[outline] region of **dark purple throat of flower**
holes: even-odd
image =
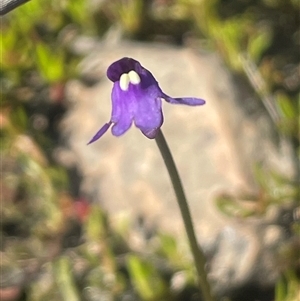
[[[146,69],[137,61],[131,58],[125,57],[109,65],[107,72],[107,77],[113,82],[113,86],[111,95],[112,105],[112,112],[110,121],[104,124],[88,144],[95,142],[113,125],[111,131],[114,136],[119,136],[125,133],[131,126],[133,122],[136,127],[140,129],[145,136],[151,139],[155,138],[157,132],[163,123],[162,104],[162,99],[172,104],[183,104],[191,106],[196,106],[206,104],[203,99],[189,97],[187,98],[173,98],[167,95],[162,91],[152,73]]]

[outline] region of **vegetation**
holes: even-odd
[[[299,71],[299,3],[295,0],[233,0],[170,0],[160,1],[124,0],[102,1],[88,5],[88,1],[35,0],[31,1],[11,12],[1,20],[2,55],[0,76],[1,86],[1,141],[0,145],[1,157],[1,269],[4,276],[0,281],[0,290],[4,299],[8,287],[13,287],[11,300],[37,301],[64,300],[194,300],[196,294],[193,269],[185,251],[174,237],[161,233],[155,233],[150,241],[143,237],[146,253],[136,249],[130,239],[134,233],[134,227],[126,220],[123,225],[111,225],[109,217],[98,207],[70,192],[69,171],[56,163],[54,154],[59,141],[58,122],[65,111],[65,83],[76,76],[76,67],[80,59],[72,50],[69,43],[80,34],[101,37],[113,26],[119,26],[124,36],[130,39],[150,41],[162,35],[174,43],[184,43],[184,36],[188,31],[203,47],[218,51],[231,70],[246,78],[266,107],[277,131],[292,141],[296,160],[300,158],[299,137],[299,94],[300,90]],[[220,210],[230,216],[245,218],[255,215],[263,215],[268,206],[296,202],[299,195],[297,180],[284,178],[274,172],[257,168],[257,180],[261,188],[260,195],[252,196],[255,206],[249,208],[231,196],[221,197],[217,202]],[[275,290],[275,301],[296,301],[299,297],[299,257],[294,249],[290,249],[291,264],[284,270]],[[299,236],[299,226],[295,223],[291,229]]]

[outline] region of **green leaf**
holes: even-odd
[[[58,259],[54,265],[55,277],[56,275],[56,281],[63,299],[63,300],[74,301],[79,301],[81,300],[78,293],[77,288],[75,284],[74,277],[72,273],[72,268],[71,263],[69,258],[65,256],[63,256]]]
[[[99,207],[100,206],[93,206],[92,208],[91,206],[91,211],[85,224],[85,230],[87,238],[87,241],[98,242],[102,240],[106,234],[106,221],[105,216],[103,212]]]
[[[216,199],[216,203],[219,210],[223,213],[231,217],[246,217],[251,216],[255,214],[255,212],[254,208],[246,208],[243,204],[229,196],[220,196],[220,197]]]
[[[286,94],[282,93],[277,93],[276,97],[277,99],[277,103],[281,112],[282,115],[287,118],[292,119],[297,117],[297,110],[296,108],[289,97]]]
[[[44,78],[46,80],[53,83],[54,82],[58,82],[63,80],[65,76],[65,68],[64,53],[61,51],[56,51],[54,52],[48,45],[41,43],[39,43],[36,47],[35,51],[36,53],[37,65],[40,72]]]
[[[20,106],[14,108],[11,113],[11,121],[14,125],[15,126],[23,132],[26,130],[27,126],[28,120],[25,110]]]
[[[280,279],[277,283],[275,289],[275,301],[284,301],[285,299],[286,291],[286,287],[282,279]]]
[[[248,43],[247,51],[249,56],[253,61],[258,62],[262,55],[264,50],[265,50],[270,46],[272,39],[272,34],[269,28],[260,28],[258,32],[250,37]]]
[[[140,297],[144,300],[158,300],[163,297],[166,293],[166,286],[162,278],[159,274],[151,264],[141,259],[137,256],[133,255],[129,255],[127,259],[127,264],[131,280],[136,290]]]
[[[299,300],[300,294],[300,289],[299,291],[300,284],[299,280],[293,270],[287,270],[277,283],[275,289],[275,301],[295,301]]]

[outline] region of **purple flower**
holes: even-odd
[[[102,126],[95,136],[90,140],[89,144],[99,139],[109,128],[113,124],[111,133],[115,136],[119,136],[125,133],[131,126],[133,122],[142,132],[146,136],[151,139],[155,138],[157,132],[163,123],[162,104],[162,99],[173,104],[185,104],[191,106],[204,105],[205,101],[198,98],[173,98],[167,95],[162,91],[152,73],[146,69],[137,61],[131,58],[125,57],[111,64],[107,71],[107,77],[114,83],[111,96],[112,102],[112,112],[110,121]]]

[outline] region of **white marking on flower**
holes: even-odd
[[[129,86],[130,80],[129,75],[127,73],[123,73],[120,78],[120,81],[119,82],[121,90],[126,91],[127,91]]]
[[[140,75],[139,77],[138,73],[133,70],[131,70],[128,74],[129,78],[131,83],[135,85],[139,84],[141,82]]]

